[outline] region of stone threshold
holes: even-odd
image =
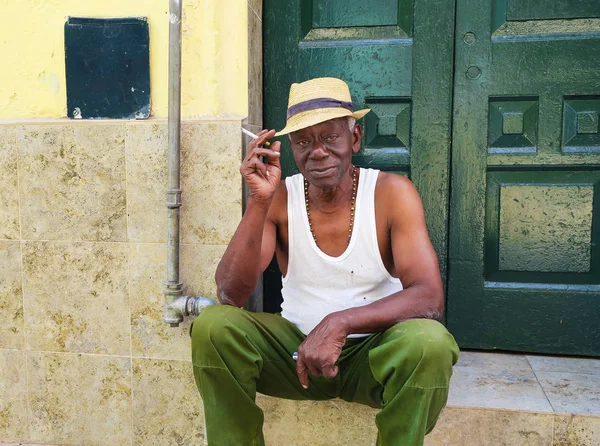
[[[435,429],[426,439],[425,446],[451,445],[478,446],[496,445],[525,446],[600,446],[600,359],[463,351],[454,371],[448,403]]]
[[[600,359],[541,356],[513,354],[463,351],[454,369],[448,405],[453,406],[521,410],[545,413],[587,415],[600,415]]]
[[[448,403],[432,433],[425,438],[425,446],[600,446],[600,359],[572,358],[486,352],[463,351],[453,373]],[[292,402],[261,396],[258,401],[265,412],[265,429],[266,444],[270,446],[330,446],[337,445],[375,446],[376,435],[375,420],[376,410],[338,400],[319,402]]]

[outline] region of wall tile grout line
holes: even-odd
[[[123,154],[125,177],[124,176],[125,194],[125,208],[126,226],[126,230],[125,239],[128,244],[130,242],[129,231],[129,209],[130,201],[128,183],[128,178],[127,159],[128,139],[129,125],[125,122],[124,129],[124,135]]]
[[[13,239],[4,239],[0,238],[0,242],[15,242],[19,241],[25,243],[29,242],[52,243],[71,243],[94,244],[121,244],[126,245],[130,244],[141,245],[147,244],[148,245],[166,245],[166,242],[152,242],[131,240],[129,241],[105,241],[83,240],[57,239],[29,239],[25,240],[21,239],[17,240]],[[227,246],[227,244],[221,243],[180,243],[180,246],[197,246],[218,247]]]
[[[552,419],[552,426],[551,437],[551,441],[550,446],[552,446],[554,445],[555,435],[556,421],[557,415],[558,414],[554,413]]]
[[[115,244],[127,244],[128,242],[124,240],[120,241],[113,241],[91,240],[82,240],[60,239],[26,239],[21,242],[28,242],[51,243],[70,243],[93,244],[108,244],[106,245]]]
[[[29,357],[27,331],[25,304],[25,289],[23,253],[23,230],[21,212],[21,200],[20,187],[21,183],[20,160],[20,147],[18,133],[19,127],[14,127],[15,145],[17,160],[17,202],[19,226],[19,247],[20,261],[21,283],[21,299],[23,315],[23,323],[22,327],[23,333],[23,351],[25,355],[26,396],[27,438],[28,442],[31,438],[31,411],[29,381],[30,383],[29,362]]]
[[[0,353],[7,352],[25,352],[25,350],[24,349],[14,348],[0,348]],[[0,444],[1,446],[1,442]]]
[[[128,183],[127,168],[127,154],[128,126],[125,125],[124,161],[125,169],[126,208],[126,239],[128,240],[127,245],[127,260],[126,271],[127,283],[128,311],[129,335],[130,339],[129,346],[130,388],[130,392],[131,408],[130,412],[131,420],[131,426],[130,445],[133,446],[135,432],[134,427],[134,390],[133,367],[132,328],[132,316],[131,305],[132,301],[131,296],[131,247],[132,245],[129,241],[129,222],[128,218],[129,214],[129,200],[127,184]]]
[[[175,361],[189,363],[191,364],[191,357],[188,359],[169,358],[153,356],[139,356],[135,355],[137,356],[132,356],[133,359],[157,360],[160,361]]]
[[[130,445],[133,446],[134,438],[135,434],[134,411],[134,393],[133,380],[134,382],[133,375],[133,359],[130,355],[129,359],[130,369],[131,395],[131,426]]]
[[[0,348],[0,352],[25,352],[46,354],[67,355],[71,355],[95,357],[105,358],[140,359],[164,361],[173,361],[191,363],[191,358],[187,359],[177,358],[171,358],[159,356],[137,355],[127,356],[129,355],[119,355],[95,353],[65,351],[43,350],[25,350],[6,348]]]
[[[27,410],[27,437],[26,441],[32,441],[31,436],[32,438],[31,431],[31,406],[30,402],[31,402],[29,386],[30,378],[29,367],[30,351],[25,350],[25,358],[26,380],[27,402],[26,406]]]

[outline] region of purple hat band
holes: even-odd
[[[331,98],[315,98],[296,104],[292,106],[287,109],[287,119],[297,114],[307,111],[322,108],[344,108],[350,111],[354,111],[354,107],[352,102],[346,102]]]

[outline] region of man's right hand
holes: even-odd
[[[241,166],[240,171],[246,182],[249,188],[250,197],[260,201],[268,201],[272,199],[279,185],[281,178],[280,153],[280,142],[275,142],[268,148],[262,147],[265,141],[274,137],[276,130],[263,130],[258,135],[258,139],[251,141],[248,147],[248,153]],[[266,164],[262,161],[262,156],[266,156],[268,160]]]

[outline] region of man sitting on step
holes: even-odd
[[[207,439],[210,446],[263,445],[263,413],[255,403],[256,393],[297,400],[322,400],[339,398],[381,409],[376,418],[379,445],[422,445],[426,434],[432,430],[447,399],[450,377],[459,353],[457,344],[440,322],[444,305],[442,285],[437,259],[427,233],[421,200],[413,184],[403,176],[352,166],[352,155],[360,149],[362,130],[356,121],[370,110],[354,111],[347,84],[339,79],[321,78],[291,85],[286,127],[278,133],[263,130],[251,144],[240,170],[250,190],[246,211],[217,269],[216,276],[220,305],[206,308],[194,322],[191,333],[194,375],[204,403]],[[275,252],[283,278],[281,315],[249,312],[242,309]],[[281,180],[280,143],[264,148],[266,140],[287,133],[300,174]]]

